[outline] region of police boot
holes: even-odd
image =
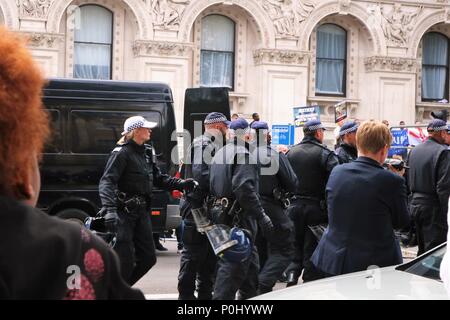
[[[292,286],[297,285],[298,281],[298,277],[299,278],[294,271],[289,271],[287,275],[287,283],[286,287],[288,287]]]

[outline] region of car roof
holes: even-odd
[[[49,79],[43,91],[43,99],[51,98],[74,99],[94,99],[133,100],[140,100],[156,102],[173,102],[173,98],[171,90],[167,84],[158,82],[140,82],[105,80],[66,79],[58,78]]]
[[[280,290],[256,297],[255,300],[361,300],[394,300],[417,299],[450,299],[442,282],[418,276],[401,271],[395,270],[395,267],[388,267],[384,268],[359,272],[333,277],[311,282]]]

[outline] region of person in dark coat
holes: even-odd
[[[427,128],[429,135],[427,141],[415,147],[410,153],[408,160],[409,169],[408,174],[410,188],[412,193],[411,206],[411,214],[415,223],[419,248],[418,255],[419,255],[446,241],[447,229],[447,218],[448,200],[450,193],[450,153],[448,147],[445,143],[448,129],[446,122],[440,119],[435,119],[430,122]]]
[[[182,190],[189,191],[194,189],[196,182],[192,179],[184,180],[172,177],[161,172],[156,162],[156,153],[152,146],[144,143],[151,139],[152,128],[156,127],[158,123],[150,122],[141,116],[134,116],[127,119],[124,124],[123,138],[119,141],[116,147],[111,153],[99,183],[99,193],[102,205],[106,209],[105,220],[110,230],[117,231],[117,242],[114,248],[120,257],[122,266],[121,272],[130,285],[134,285],[137,281],[147,273],[156,262],[156,256],[150,215],[153,186],[168,190]]]
[[[323,276],[338,275],[364,270],[373,265],[383,267],[402,263],[402,256],[399,244],[394,233],[394,229],[406,226],[409,221],[406,190],[404,179],[398,175],[382,167],[392,141],[392,137],[387,126],[379,122],[369,121],[364,123],[359,127],[356,138],[359,157],[353,162],[336,167],[331,174],[326,187],[328,207],[328,216],[329,224],[322,237],[311,259],[314,266],[322,272]]]
[[[183,238],[184,248],[181,254],[180,267],[178,278],[178,284],[179,300],[192,300],[197,299],[194,295],[197,280],[198,300],[212,300],[213,283],[217,259],[206,235],[198,232],[191,208],[197,208],[202,207],[207,200],[210,193],[209,178],[209,168],[211,161],[215,154],[224,144],[229,122],[224,114],[217,112],[212,112],[206,116],[204,121],[205,129],[204,134],[195,138],[187,151],[186,160],[184,164],[184,178],[193,178],[197,181],[199,185],[194,192],[190,193],[185,197],[185,201],[180,205],[184,226]]]
[[[358,128],[358,124],[353,121],[346,122],[340,129],[339,134],[340,138],[341,136],[341,141],[340,146],[336,149],[335,153],[337,154],[340,163],[348,163],[354,161],[358,157],[356,146],[356,133]]]
[[[309,260],[317,245],[318,241],[311,229],[327,222],[327,214],[325,196],[325,188],[330,174],[334,167],[340,164],[335,153],[326,147],[323,143],[325,126],[318,120],[311,120],[306,122],[303,129],[305,136],[301,142],[291,148],[287,154],[287,157],[299,181],[299,187],[292,199],[292,203],[288,210],[295,227],[295,253],[293,261],[288,268],[286,272],[288,276],[288,286],[296,284],[303,270],[303,274],[302,278],[304,282],[311,281],[316,279],[316,270]]]
[[[298,179],[289,162],[285,155],[274,150],[270,145],[269,132],[269,128],[267,122],[257,121],[250,126],[255,132],[256,139],[255,140],[256,147],[252,154],[257,161],[260,167],[259,186],[259,193],[263,208],[274,224],[274,230],[272,236],[268,238],[264,237],[261,233],[257,233],[257,244],[261,269],[259,275],[259,279],[258,294],[270,292],[275,284],[291,261],[291,257],[294,252],[294,227],[292,222],[286,213],[288,193],[294,193],[298,187]]]
[[[59,300],[144,299],[143,295],[139,290],[133,289],[121,278],[119,259],[113,250],[102,240],[78,223],[68,222],[56,217],[51,217],[35,207],[37,202],[40,190],[40,176],[38,160],[43,149],[44,142],[49,133],[48,115],[42,106],[41,95],[45,83],[38,65],[34,63],[31,53],[26,48],[25,39],[19,40],[19,36],[0,27],[0,109],[0,196],[0,300]]]

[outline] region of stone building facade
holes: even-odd
[[[29,44],[34,56],[48,77],[99,77],[122,80],[161,81],[169,83],[173,90],[179,130],[181,126],[185,89],[191,87],[222,85],[231,86],[230,97],[233,111],[247,116],[254,112],[260,113],[262,118],[273,124],[293,123],[292,107],[319,104],[321,113],[321,118],[330,128],[334,127],[334,104],[344,100],[348,102],[350,118],[367,119],[388,119],[392,125],[402,120],[409,124],[430,119],[430,111],[449,108],[449,75],[450,5],[447,0],[241,0],[0,0],[0,22],[11,29],[29,36]]]

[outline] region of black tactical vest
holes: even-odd
[[[259,194],[263,196],[273,197],[273,189],[279,189],[281,185],[277,175],[279,168],[279,161],[277,157],[277,152],[269,146],[265,145],[261,145],[260,147],[254,149],[252,153],[253,158],[257,159],[259,172]]]
[[[327,181],[327,172],[323,165],[323,152],[332,152],[325,148],[311,142],[303,142],[291,148],[287,155],[289,161],[299,180],[299,184],[298,195],[316,198],[320,200],[325,199],[325,188]]]

